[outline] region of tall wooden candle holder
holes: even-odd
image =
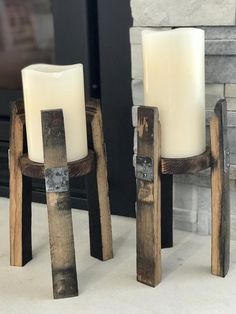
[[[212,227],[211,258],[211,274],[223,277],[227,274],[229,267],[230,227],[229,181],[230,154],[227,135],[227,104],[225,100],[220,100],[215,107],[214,113],[210,123],[210,129],[211,145],[203,154],[194,157],[174,159],[164,158],[160,158],[160,151],[161,143],[160,138],[161,126],[158,117],[158,109],[154,107],[142,106],[138,108],[138,150],[136,166],[137,190],[137,280],[154,288],[161,280],[161,201],[160,192],[161,182],[160,178],[161,174],[165,175],[174,174],[195,174],[200,171],[207,168],[211,168]]]
[[[46,185],[48,212],[50,245],[52,268],[54,298],[60,298],[78,295],[78,290],[75,261],[75,256],[71,212],[69,190],[69,179],[86,175],[88,198],[90,242],[91,256],[104,261],[113,258],[110,208],[109,203],[106,158],[102,125],[102,117],[99,102],[94,100],[86,104],[86,114],[92,133],[92,148],[84,159],[73,162],[67,164],[64,126],[62,110],[42,111],[42,120],[45,164],[36,163],[29,160],[26,149],[26,141],[24,107],[22,102],[13,103],[12,110],[11,132],[9,156],[10,182],[10,262],[12,266],[23,266],[32,259],[31,226],[31,199],[32,189],[31,182],[32,178],[45,178]]]

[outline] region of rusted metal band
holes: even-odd
[[[49,168],[45,170],[45,178],[46,192],[60,193],[61,192],[68,192],[69,190],[69,172],[68,168],[62,167],[64,168]]]
[[[146,181],[153,182],[154,178],[153,163],[153,162],[152,158],[148,157],[137,156],[136,161],[136,177],[137,179]]]

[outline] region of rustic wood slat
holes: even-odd
[[[94,152],[90,150],[89,149],[88,155],[84,158],[73,162],[69,162],[68,165],[69,172],[70,178],[72,178],[84,176],[91,172],[94,162]],[[22,173],[26,176],[33,178],[44,178],[44,164],[31,161],[28,157],[28,154],[24,154],[21,158],[20,160]]]
[[[71,207],[70,206],[70,200],[69,187],[68,190],[63,192],[46,192],[48,212],[49,230],[50,248],[52,269],[53,285],[54,298],[62,298],[76,296],[78,295],[78,289],[76,268],[73,231]],[[67,162],[65,136],[63,116],[62,110],[49,110],[41,112],[42,118],[43,141],[44,151],[44,160],[45,174],[48,169],[59,168],[67,169]]]
[[[150,169],[144,175],[143,180],[136,172],[137,182],[137,266],[137,280],[154,288],[161,280],[161,210],[160,205],[161,203],[160,196],[160,126],[157,108],[142,106],[138,108],[138,151],[137,158],[149,158],[145,160],[152,160],[153,174],[150,174],[149,181],[145,180],[149,175]]]
[[[21,100],[17,100],[16,102],[15,100],[14,106],[16,114],[20,115],[24,115],[25,111],[24,110],[24,102]]]
[[[9,210],[10,218],[10,264],[13,266],[22,266],[32,259],[31,221],[31,191],[32,187],[31,183],[31,179],[22,175],[20,164],[20,159],[23,153],[26,149],[24,122],[24,116],[22,116],[22,102],[16,102],[12,105],[11,116],[11,126],[10,139],[9,160],[10,182],[10,206]]]
[[[230,256],[230,215],[229,192],[229,165],[230,161],[227,131],[227,104],[225,100],[220,100],[216,105],[213,116],[210,123],[211,143],[212,167],[212,250],[211,254],[212,270],[212,274],[223,277],[227,274],[229,268]]]
[[[210,159],[211,161],[210,154],[210,148],[206,148],[208,149],[203,153],[197,156],[190,157],[184,158],[161,158],[161,173],[164,174],[195,174],[202,170],[206,169],[210,167]]]
[[[95,168],[87,177],[88,205],[89,211],[90,245],[91,256],[103,260],[103,261],[111,259],[113,257],[112,238],[111,215],[110,210],[109,191],[108,184],[107,163],[103,131],[102,116],[99,101],[97,100],[92,100],[86,104],[87,119],[89,118],[91,124],[93,145],[93,149],[96,155]]]

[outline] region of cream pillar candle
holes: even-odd
[[[157,106],[159,110],[161,125],[161,151],[162,157],[175,158],[180,158],[198,155],[205,151],[205,75],[204,52],[204,31],[199,29],[189,28],[180,28],[168,31],[143,31],[142,35],[144,74],[144,93],[145,105],[152,106]]]
[[[83,158],[88,154],[87,142],[86,119],[84,93],[84,89],[83,68],[82,64],[78,64],[66,66],[61,66],[41,64],[37,64],[26,67],[22,71],[23,87],[25,110],[28,151],[29,157],[32,161],[44,163],[43,152],[41,118],[41,110],[45,110],[62,108],[64,116],[65,129],[68,161],[74,161]]]

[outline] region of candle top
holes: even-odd
[[[83,65],[82,64],[64,65],[60,65],[42,64],[32,64],[22,69],[22,72],[30,70],[37,72],[48,74],[46,73],[59,73],[72,70],[83,69]]]
[[[146,36],[150,37],[158,35],[162,36],[163,35],[177,33],[196,33],[203,34],[206,32],[202,29],[190,27],[180,27],[178,28],[177,28],[169,30],[159,30],[153,29],[143,30],[142,33],[142,37],[146,37]]]

